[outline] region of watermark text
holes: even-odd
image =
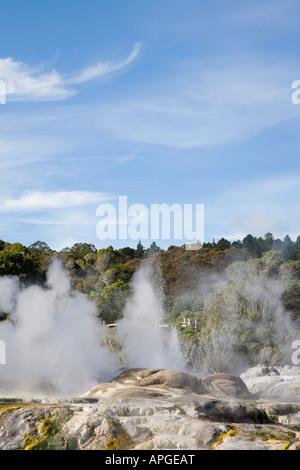
[[[292,344],[292,349],[295,349],[295,351],[292,355],[292,363],[295,365],[299,365],[300,363],[300,340],[295,340]]]
[[[0,104],[4,105],[5,103],[6,105],[6,83],[4,81],[0,80]]]
[[[101,218],[97,225],[96,232],[99,239],[104,240],[136,240],[140,239],[145,240],[169,240],[173,239],[182,241],[185,245],[187,249],[200,249],[204,240],[204,204],[180,204],[176,203],[169,205],[165,203],[159,204],[151,204],[150,210],[145,204],[133,204],[128,207],[127,196],[120,196],[118,202],[118,209],[112,203],[104,203],[98,206],[96,213],[97,217]]]
[[[0,340],[0,365],[5,365],[6,363],[6,345],[4,341]]]
[[[292,84],[292,89],[296,89],[295,90],[292,94],[292,103],[296,105],[300,104],[300,80],[294,80]]]

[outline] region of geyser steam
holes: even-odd
[[[69,278],[57,260],[49,267],[47,287],[32,286],[22,289],[17,278],[0,278],[0,310],[9,314],[11,321],[0,322],[0,339],[6,343],[6,365],[0,367],[0,393],[12,394],[21,393],[63,394],[68,395],[84,392],[90,387],[102,381],[112,378],[109,374],[113,371],[113,358],[108,350],[101,346],[100,339],[101,326],[96,319],[96,306],[80,293],[71,293]]]
[[[79,292],[72,292],[68,275],[56,259],[49,268],[46,286],[21,287],[17,277],[0,277],[0,311],[9,315],[9,319],[0,323],[0,338],[6,344],[6,365],[0,366],[0,395],[35,395],[69,396],[84,393],[98,383],[111,380],[117,373],[118,364],[113,354],[101,344],[106,330],[96,316],[96,305]],[[133,293],[126,304],[123,318],[115,332],[123,342],[128,367],[184,369],[184,365],[175,329],[162,326],[164,314],[161,287],[154,283],[154,269],[149,265],[137,270],[132,283]]]
[[[163,325],[164,317],[162,281],[159,275],[159,270],[154,271],[152,265],[148,264],[137,271],[133,278],[132,285],[133,293],[126,304],[123,314],[123,319],[117,329],[117,334],[119,334],[125,347],[129,367],[154,368],[170,368],[181,370],[185,368],[178,341],[176,329],[167,327]]]

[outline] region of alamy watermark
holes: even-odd
[[[297,105],[300,104],[300,80],[294,80],[292,84],[292,89],[296,90],[292,93],[292,103]]]
[[[112,203],[104,203],[98,206],[96,213],[97,217],[102,217],[97,225],[96,232],[99,239],[104,240],[179,240],[184,244],[186,249],[192,250],[201,249],[204,241],[204,204],[180,204],[176,203],[169,205],[165,203],[159,204],[151,204],[150,208],[143,204],[133,204],[128,206],[127,196],[120,196],[118,202],[118,209]]]
[[[292,344],[292,349],[295,349],[295,351],[292,355],[292,363],[295,365],[299,365],[300,363],[300,340],[295,340]]]
[[[6,104],[6,83],[4,81],[0,80],[0,104]]]
[[[6,363],[6,345],[4,341],[0,340],[0,365],[5,365]]]

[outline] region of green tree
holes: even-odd
[[[141,242],[142,241],[139,241],[136,248],[135,253],[136,258],[140,258],[140,259],[144,257],[145,251],[145,249]]]
[[[280,268],[280,273],[283,277],[284,278],[292,280],[300,280],[300,260],[292,260],[283,263]]]
[[[167,251],[171,251],[176,248],[178,248],[174,245],[170,245],[167,250]]]
[[[41,280],[46,281],[46,275],[49,268],[49,266],[52,260],[55,253],[45,242],[41,241],[37,241],[28,247],[28,249],[30,252],[33,258],[36,258],[35,259],[39,266],[39,270],[41,275]]]
[[[120,259],[120,254],[111,247],[107,247],[109,248],[99,250],[97,254],[97,259],[95,267],[95,270],[102,275],[103,274],[110,269],[115,265],[119,263]]]
[[[119,281],[130,282],[131,279],[133,275],[136,270],[134,267],[129,266],[125,264],[120,263],[111,268],[110,272],[112,273],[114,278],[114,282]]]
[[[223,251],[230,248],[231,244],[229,241],[224,238],[221,238],[215,245],[217,250]]]
[[[243,244],[246,249],[250,252],[252,256],[259,257],[261,257],[264,250],[263,249],[261,241],[263,241],[262,239],[260,240],[250,234],[248,234],[243,240]]]
[[[44,253],[51,254],[53,253],[53,251],[45,242],[41,241],[36,241],[35,243],[31,244],[28,248],[31,253],[37,255],[35,256],[39,256]]]
[[[70,249],[70,253],[72,253],[77,260],[79,258],[82,259],[87,255],[91,253],[94,254],[98,253],[96,248],[93,244],[83,243],[77,243],[73,245],[74,246]]]
[[[97,304],[99,317],[107,323],[112,323],[116,321],[122,317],[123,312],[125,305],[126,300],[130,292],[130,283],[122,281],[118,281],[103,288],[100,294],[95,298]]]
[[[19,243],[13,244],[6,244],[5,248],[0,252],[0,276],[8,275],[14,276],[18,276],[23,283],[37,282],[41,282],[41,273],[39,269],[39,264],[37,259],[31,254],[29,249]]]
[[[292,260],[296,258],[297,252],[297,245],[293,242],[292,241],[289,235],[286,235],[283,241],[282,251],[285,260]]]
[[[296,322],[300,320],[300,281],[296,280],[290,282],[288,286],[284,292],[282,298],[283,304],[285,308],[289,313],[290,311],[292,321]]]
[[[243,244],[240,240],[235,240],[237,241],[233,241],[231,244],[232,247],[238,248],[242,248]]]
[[[272,233],[269,232],[265,234],[264,239],[264,251],[271,251],[273,248],[274,241],[274,237]]]
[[[155,241],[153,242],[152,242],[150,246],[145,252],[145,257],[149,257],[158,252],[162,251],[160,247],[159,248]]]
[[[300,236],[298,236],[296,240],[295,247],[295,252],[296,252],[295,256],[296,260],[300,260]]]
[[[118,251],[120,255],[122,260],[125,262],[128,260],[133,259],[136,257],[136,250],[133,248],[129,247],[125,247],[118,250]]]

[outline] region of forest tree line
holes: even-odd
[[[52,249],[44,242],[38,241],[27,247],[19,243],[0,242],[0,276],[18,276],[24,285],[35,283],[45,286],[48,268],[53,258],[58,258],[69,274],[73,289],[81,292],[96,303],[99,318],[106,323],[114,323],[120,319],[127,299],[131,292],[131,280],[136,270],[144,264],[151,262],[157,267],[163,283],[165,319],[170,325],[176,326],[186,359],[192,368],[203,368],[207,370],[228,370],[228,364],[234,365],[234,359],[245,360],[251,365],[259,362],[278,363],[283,359],[286,347],[300,331],[300,235],[295,242],[288,235],[282,240],[276,239],[270,232],[263,237],[256,237],[249,234],[242,240],[231,242],[223,238],[216,242],[206,243],[198,250],[186,250],[184,246],[171,246],[165,251],[154,242],[146,249],[140,241],[135,248],[127,247],[116,249],[112,247],[97,249],[93,244],[77,243],[58,252]],[[191,319],[191,326],[182,329],[183,319]],[[1,318],[5,320],[5,312],[0,312]],[[196,320],[198,329],[193,326]]]

